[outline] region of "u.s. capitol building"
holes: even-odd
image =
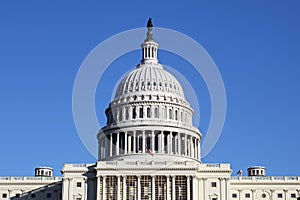
[[[159,64],[157,57],[158,44],[154,40],[152,36],[152,24],[150,19],[147,26],[148,30],[146,38],[142,45],[142,59],[140,64],[123,78],[118,87],[114,98],[106,110],[107,122],[97,135],[98,143],[98,162],[91,164],[65,164],[62,170],[62,177],[52,177],[52,168],[46,167],[35,168],[35,177],[0,177],[0,200],[6,200],[10,199],[67,200],[132,200],[136,199],[159,200],[171,199],[176,200],[286,200],[300,199],[300,177],[271,177],[266,175],[266,169],[261,166],[248,167],[248,176],[232,176],[232,171],[229,164],[207,164],[201,162],[200,143],[203,136],[198,129],[192,125],[193,110],[186,99],[179,81]]]

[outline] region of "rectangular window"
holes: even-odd
[[[232,198],[237,198],[237,194],[235,193],[233,193],[232,196]]]
[[[282,193],[278,193],[277,197],[278,195],[278,198],[282,198],[283,197]]]
[[[212,182],[211,185],[211,187],[217,187],[217,183],[216,182]]]
[[[292,193],[291,196],[291,198],[296,198],[296,194],[294,193]]]
[[[212,200],[217,200],[217,198],[212,198]]]
[[[250,198],[250,193],[246,193],[245,196],[246,198]]]
[[[81,187],[81,182],[78,182],[76,183],[77,187]]]
[[[76,200],[82,200],[79,196],[79,199],[77,196]]]
[[[46,198],[51,198],[51,193],[47,193],[46,196]]]
[[[17,192],[16,197],[20,197],[20,194],[18,193]]]
[[[7,193],[3,193],[2,196],[2,198],[7,198]]]

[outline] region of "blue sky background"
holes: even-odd
[[[145,26],[149,15],[153,18],[154,25],[179,31],[193,38],[204,47],[216,63],[223,78],[227,94],[227,117],[221,137],[212,152],[202,162],[214,163],[225,162],[230,163],[235,175],[239,169],[245,169],[252,165],[265,165],[269,175],[300,175],[300,161],[299,157],[300,123],[300,57],[300,2],[295,0],[287,1],[192,1],[92,1],[35,1],[31,0],[21,1],[0,1],[0,132],[1,136],[0,151],[0,176],[18,175],[33,175],[34,167],[46,165],[54,168],[55,174],[59,175],[64,163],[92,163],[96,161],[87,151],[78,137],[72,117],[72,90],[76,74],[82,62],[91,50],[102,41],[113,35],[126,30]],[[105,122],[104,111],[111,98],[111,92],[121,75],[136,66],[140,60],[140,52],[136,51],[121,57],[112,64],[101,79],[96,96],[97,115],[102,126]],[[205,135],[210,117],[210,100],[208,91],[202,79],[186,61],[171,53],[160,51],[159,62],[173,67],[190,80],[197,93],[201,110],[200,129]]]

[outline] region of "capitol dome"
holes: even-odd
[[[119,84],[116,91],[115,97],[109,105],[105,112],[107,119],[107,123],[100,131],[97,136],[99,145],[99,160],[130,159],[137,159],[148,154],[152,156],[155,154],[155,159],[171,160],[169,159],[183,160],[192,159],[200,161],[200,143],[202,136],[200,132],[192,123],[192,117],[194,112],[185,98],[183,90],[179,82],[173,75],[166,71],[158,61],[157,56],[158,45],[154,40],[152,34],[152,23],[149,24],[146,38],[141,46],[142,50],[142,59],[140,64],[126,75]]]
[[[120,98],[129,94],[136,93],[164,93],[178,98],[185,99],[183,91],[181,86],[177,79],[163,68],[160,64],[140,64],[133,70],[127,74],[121,82],[117,89],[116,93],[115,98]]]

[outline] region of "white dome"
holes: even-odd
[[[151,64],[145,63],[147,64],[141,64],[137,66],[137,68],[129,72],[123,79],[120,83],[118,87],[116,92],[115,99],[121,98],[127,95],[142,93],[146,93],[151,92],[164,93],[169,96],[176,96],[180,99],[185,99],[183,91],[181,86],[177,79],[163,68],[160,64]]]
[[[142,45],[142,59],[140,64],[134,69],[124,76],[117,88],[114,100],[110,102],[108,107],[105,112],[107,117],[107,122],[97,135],[99,147],[99,160],[132,159],[139,160],[148,152],[156,154],[155,160],[187,160],[191,159],[200,161],[200,143],[202,136],[199,130],[193,126],[192,121],[193,111],[185,97],[181,86],[178,80],[168,72],[164,70],[162,65],[158,63],[157,56],[158,44],[152,39],[152,25],[148,27],[147,37]]]

